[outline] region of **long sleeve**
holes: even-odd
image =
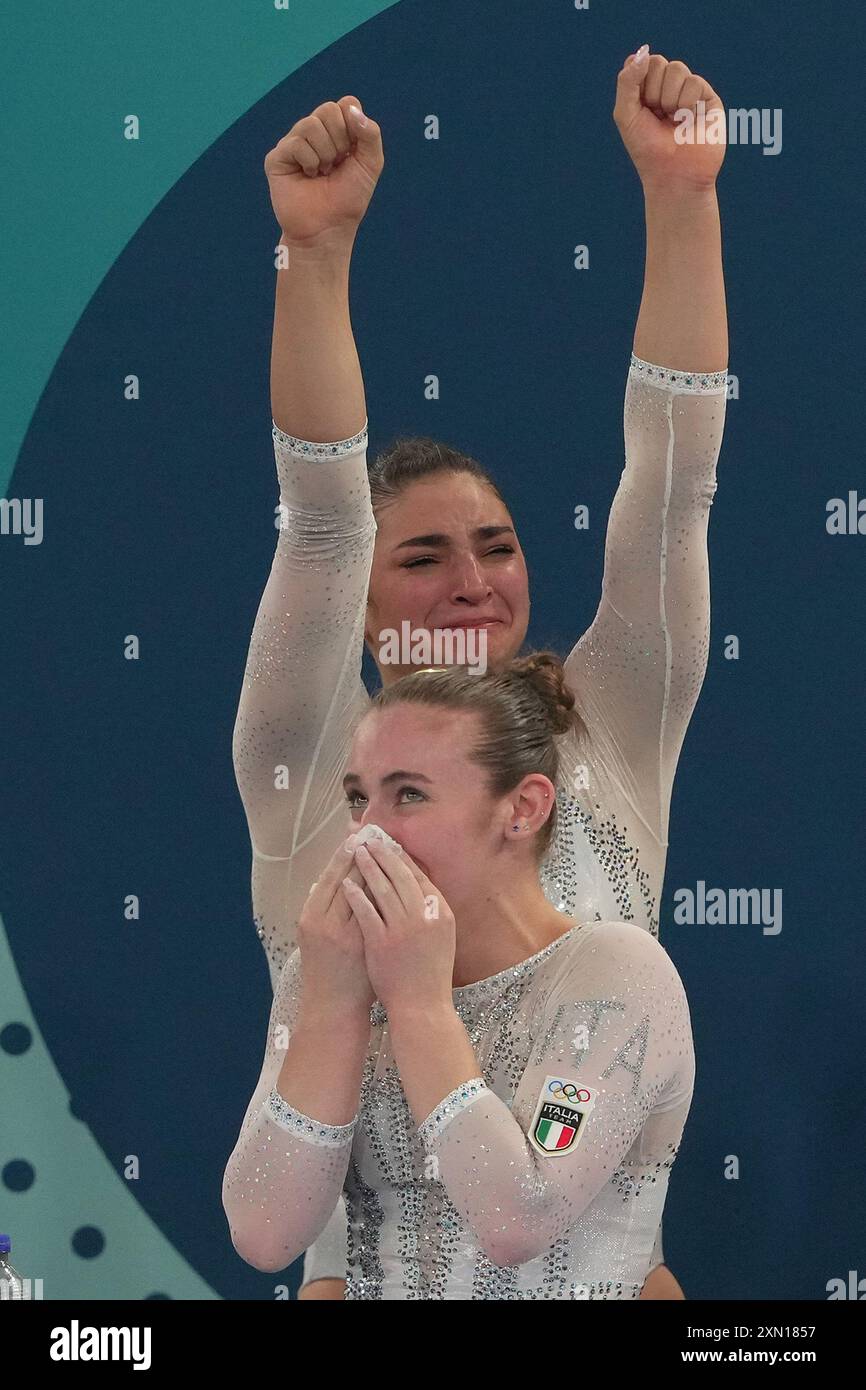
[[[594,620],[564,663],[592,744],[618,790],[662,844],[666,844],[672,786],[678,757],[705,674],[708,659],[710,619],[707,532],[726,411],[726,372],[688,373],[648,364],[632,354],[624,404],[625,467],[611,508],[606,539],[602,594]]]
[[[345,1280],[347,1272],[347,1237],[348,1217],[345,1199],[341,1196],[324,1230],[315,1243],[305,1254],[301,1284],[307,1284],[319,1279],[331,1278]]]
[[[262,1271],[279,1271],[291,1264],[322,1233],[339,1199],[347,1171],[357,1117],[345,1125],[324,1124],[292,1107],[275,1088],[297,1015],[300,981],[300,956],[296,950],[281,971],[273,1002],[262,1070],[224,1174],[222,1198],[234,1248],[244,1260]]]
[[[273,425],[273,439],[280,490],[279,529],[273,561],[254,624],[233,736],[233,764],[247,819],[253,855],[253,906],[271,970],[272,985],[295,943],[297,917],[310,886],[337,845],[348,817],[341,785],[353,729],[370,702],[361,678],[367,591],[376,535],[366,465],[367,427],[351,439],[320,445],[289,436]]]
[[[681,981],[663,946],[641,928],[627,923],[593,924],[583,945],[567,959],[532,1027],[539,1040],[519,1081],[510,1107],[478,1077],[445,1097],[418,1129],[427,1155],[438,1162],[437,1176],[486,1255],[496,1265],[520,1265],[544,1253],[577,1222],[615,1172],[627,1196],[673,1163],[694,1087],[694,1058],[689,1011]]]

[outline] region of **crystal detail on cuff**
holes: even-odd
[[[425,1146],[436,1140],[450,1121],[488,1089],[482,1076],[471,1079],[457,1087],[440,1102],[418,1128],[418,1135]]]
[[[340,1147],[352,1138],[358,1115],[347,1124],[341,1125],[326,1124],[311,1118],[291,1106],[274,1087],[267,1096],[265,1106],[269,1117],[282,1128],[311,1143],[329,1147]]]
[[[309,459],[320,460],[337,458],[367,446],[368,440],[368,420],[360,432],[352,437],[341,441],[320,443],[304,440],[290,435],[281,430],[272,419],[272,434],[275,443]]]
[[[646,362],[631,352],[630,369],[640,378],[662,387],[667,387],[681,393],[694,393],[715,392],[727,386],[727,368],[716,372],[702,373],[681,371]]]

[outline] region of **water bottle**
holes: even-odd
[[[0,1234],[0,1299],[24,1299],[24,1285],[21,1277],[11,1264],[8,1257],[11,1250],[11,1240],[8,1234]]]

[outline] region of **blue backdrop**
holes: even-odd
[[[826,503],[863,483],[860,365],[862,256],[862,10],[819,12],[802,0],[707,7],[539,0],[333,5],[345,33],[294,72],[301,50],[286,46],[277,83],[212,140],[122,246],[63,345],[16,455],[8,496],[44,498],[43,544],[0,536],[5,661],[0,701],[3,803],[0,900],[8,943],[0,1036],[4,1123],[0,1147],[0,1230],[12,1232],[14,1264],[45,1281],[45,1296],[273,1298],[276,1277],[250,1269],[232,1250],[220,1201],[221,1176],[260,1066],[270,1001],[266,962],[251,919],[248,836],[231,766],[231,732],[251,626],[276,541],[268,376],[277,236],[261,161],[278,138],[319,102],[355,92],[384,131],[386,168],[358,238],[352,275],[352,316],[367,389],[372,454],[402,432],[435,435],[490,465],[510,503],[532,575],[531,643],[567,651],[592,619],[599,598],[606,517],[623,465],[622,400],[643,275],[643,207],[640,186],[611,118],[617,69],[642,42],[707,77],[727,105],[783,110],[783,150],[769,157],[756,145],[730,147],[719,183],[734,378],[710,527],[713,616],[709,669],[675,781],[660,936],[686,982],[696,1039],[697,1087],[664,1217],[665,1257],[691,1298],[826,1299],[828,1280],[866,1272],[862,1171],[863,991],[860,873],[864,817],[862,723],[865,535],[828,535]],[[674,892],[698,884],[783,889],[783,930],[673,923]],[[49,285],[86,239],[86,221],[68,243],[59,208]],[[250,18],[250,40],[275,60],[260,14]],[[141,400],[123,399],[126,374],[141,377]],[[141,660],[123,660],[123,639],[140,636]],[[590,506],[590,530],[573,529],[576,504]],[[123,917],[128,893],[140,895],[141,921]],[[590,247],[590,269],[574,271],[573,247]],[[441,399],[424,399],[427,374],[440,376]],[[139,109],[131,86],[110,115]],[[428,114],[440,117],[440,139],[423,138]],[[739,637],[739,660],[724,659],[727,635]],[[177,67],[174,99],[183,107],[184,66]],[[120,175],[111,176],[118,207],[128,195]]]

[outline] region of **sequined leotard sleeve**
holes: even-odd
[[[298,914],[312,884],[348,829],[350,818],[341,785],[354,728],[370,701],[361,678],[367,590],[376,534],[366,464],[367,428],[352,438],[330,444],[311,443],[288,435],[272,426],[280,495],[279,530],[274,558],[254,624],[234,731],[233,756],[236,778],[246,814],[252,849],[252,896],[255,919],[268,958],[272,988],[294,945]]]
[[[541,1255],[578,1223],[615,1173],[625,1184],[631,1159],[636,1167],[652,1155],[660,1170],[674,1161],[691,1100],[694,1080],[694,1056],[688,1004],[678,973],[658,941],[632,924],[605,923],[566,962],[566,966],[535,1025],[544,1042],[532,1055],[509,1105],[487,1087],[481,1075],[444,1098],[419,1129],[425,1149],[437,1161],[439,1178],[486,1256],[497,1265],[523,1264]],[[574,1113],[569,1102],[588,1102],[590,1108]],[[576,1143],[568,1131],[577,1125]]]
[[[601,598],[594,620],[567,657],[564,668],[588,733],[587,746],[562,749],[563,780],[588,776],[587,791],[566,805],[569,824],[558,827],[553,855],[542,876],[545,892],[559,908],[581,917],[594,907],[598,916],[618,915],[657,932],[672,789],[679,753],[705,677],[709,648],[710,606],[707,534],[726,413],[727,369],[709,373],[679,371],[649,363],[632,353],[624,403],[625,466],[612,505],[607,528]],[[595,857],[576,855],[572,844],[583,832],[594,843]],[[652,1268],[664,1262],[661,1230],[656,1241]],[[597,870],[600,857],[610,865],[604,876]]]
[[[704,679],[709,651],[710,606],[707,532],[725,416],[727,374],[676,371],[645,362],[632,354],[624,405],[625,466],[611,508],[607,529],[601,599],[592,623],[565,660],[566,673],[588,732],[592,769],[603,792],[604,809],[636,814],[645,833],[642,857],[652,900],[656,904],[662,882],[672,786],[679,753]],[[618,903],[619,915],[632,919]]]
[[[329,1126],[291,1107],[274,1088],[281,1055],[270,1050],[224,1179],[224,1201],[236,1250],[259,1269],[279,1270],[291,1263],[321,1230],[347,1171],[350,1156],[368,1184],[381,1183],[379,1220],[401,1222],[399,1240],[391,1228],[360,1233],[361,1245],[380,1252],[381,1270],[373,1296],[401,1298],[423,1273],[428,1253],[435,1269],[436,1297],[464,1298],[481,1256],[492,1264],[482,1298],[505,1266],[528,1266],[521,1274],[532,1291],[545,1275],[540,1263],[556,1255],[571,1298],[580,1279],[601,1280],[606,1270],[627,1279],[634,1298],[645,1276],[670,1167],[674,1161],[693,1092],[694,1060],[689,1012],[681,981],[663,946],[632,923],[603,923],[575,929],[537,958],[554,964],[549,976],[528,974],[503,1001],[499,1018],[476,1043],[492,1084],[480,1074],[448,1093],[417,1128],[416,1139],[428,1160],[415,1202],[406,1203],[406,1184],[388,1176],[388,1158],[412,1152],[411,1114],[380,1089],[362,1090],[360,1123],[383,1138],[383,1170],[352,1144],[355,1125]],[[272,1035],[290,1020],[296,954],[286,968],[272,1017]],[[509,1053],[524,1060],[515,1078],[499,1076],[497,1065]],[[442,1227],[442,1202],[434,1195],[438,1184],[455,1214]],[[383,1035],[373,1030],[371,1058],[384,1048]],[[392,1121],[383,1124],[386,1099]]]
[[[320,1236],[338,1201],[348,1165],[355,1121],[342,1125],[323,1124],[308,1118],[285,1103],[276,1086],[297,1013],[300,989],[300,953],[296,950],[282,968],[272,1003],[264,1062],[235,1146],[224,1172],[222,1198],[233,1244],[243,1259],[263,1270],[282,1270]]]

